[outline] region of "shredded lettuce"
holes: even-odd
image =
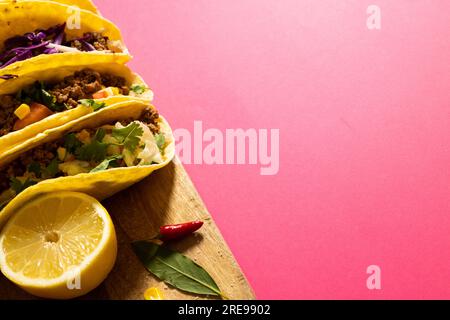
[[[164,135],[165,134],[160,133],[158,134],[156,134],[155,137],[156,142],[159,149],[162,154],[164,153],[164,148],[166,143],[166,139]]]

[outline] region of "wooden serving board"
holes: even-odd
[[[199,219],[205,221],[204,227],[197,233],[178,243],[170,246],[188,256],[208,271],[215,280],[225,295],[231,299],[241,300],[255,299],[255,295],[197,192],[181,163],[176,159],[166,167],[154,173],[148,178],[127,190],[105,201],[104,204],[113,218],[115,224],[119,246],[117,262],[112,272],[102,285],[81,299],[142,300],[145,290],[151,287],[156,287],[160,289],[167,300],[191,300],[208,298],[187,294],[167,286],[149,273],[140,262],[132,250],[130,243],[136,240],[150,239],[158,233],[159,226],[195,220]],[[0,299],[35,299],[10,282],[0,274]]]

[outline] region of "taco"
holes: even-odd
[[[54,54],[64,55],[66,59],[78,60],[78,55],[82,53],[90,55],[107,54],[114,55],[118,62],[125,63],[131,59],[123,42],[119,29],[111,22],[89,11],[80,9],[76,10],[69,6],[49,1],[21,1],[17,2],[0,3],[0,79],[8,80],[17,76],[21,69],[26,66],[25,61],[29,61],[30,64],[43,65],[52,63]]]
[[[6,159],[0,159],[0,227],[4,224],[18,207],[25,202],[42,193],[61,191],[76,191],[86,193],[101,200],[110,196],[141,180],[154,171],[167,165],[174,156],[174,139],[169,125],[153,106],[145,102],[134,101],[119,103],[95,114],[91,114],[58,128],[51,129],[23,145],[20,151]]]
[[[75,6],[98,14],[98,10],[91,0],[50,0],[48,1],[55,2],[71,6]],[[0,0],[0,3],[5,2],[3,3],[13,2],[11,3],[16,3],[22,0]]]
[[[59,61],[45,70],[31,64],[20,77],[0,83],[0,154],[46,130],[76,119],[88,113],[94,112],[118,102],[129,100],[143,100],[149,103],[153,97],[153,93],[139,76],[135,74],[126,66],[115,63],[113,57],[106,55],[98,55],[92,58],[84,55],[73,66],[71,60]]]

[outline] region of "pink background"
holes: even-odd
[[[189,173],[260,299],[405,298],[450,298],[450,89],[450,33],[449,20],[450,4],[448,0],[355,0],[351,1],[311,0],[135,0],[131,3],[120,0],[96,0],[103,14],[118,24],[135,59],[131,65],[141,73],[156,93],[156,104],[174,127],[192,129],[194,120],[202,120],[206,128],[281,128],[281,167],[278,176],[262,177],[257,166],[187,166]],[[369,4],[378,4],[382,11],[382,31],[369,31],[366,26],[366,10]],[[382,291],[369,291],[366,287],[366,268],[373,264],[382,267]]]

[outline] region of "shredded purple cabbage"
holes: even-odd
[[[89,33],[87,34],[86,34],[82,37],[74,39],[71,41],[78,41],[82,44],[84,49],[87,51],[96,51],[95,47],[91,44],[88,42],[94,40],[92,39],[92,35],[93,34]]]
[[[18,76],[17,75],[7,74],[5,75],[0,76],[0,79],[7,80],[18,78]]]
[[[25,34],[21,36],[16,36],[6,40],[4,44],[4,52],[0,54],[0,69],[4,68],[16,62],[26,60],[42,54],[55,54],[60,52],[59,50],[48,45],[52,44],[59,45],[64,45],[66,38],[65,30],[66,24],[57,25],[46,30],[38,30],[34,32]],[[70,42],[77,40],[81,43],[84,51],[96,51],[95,47],[88,42],[90,41],[92,36],[88,34],[81,38],[72,40]]]

